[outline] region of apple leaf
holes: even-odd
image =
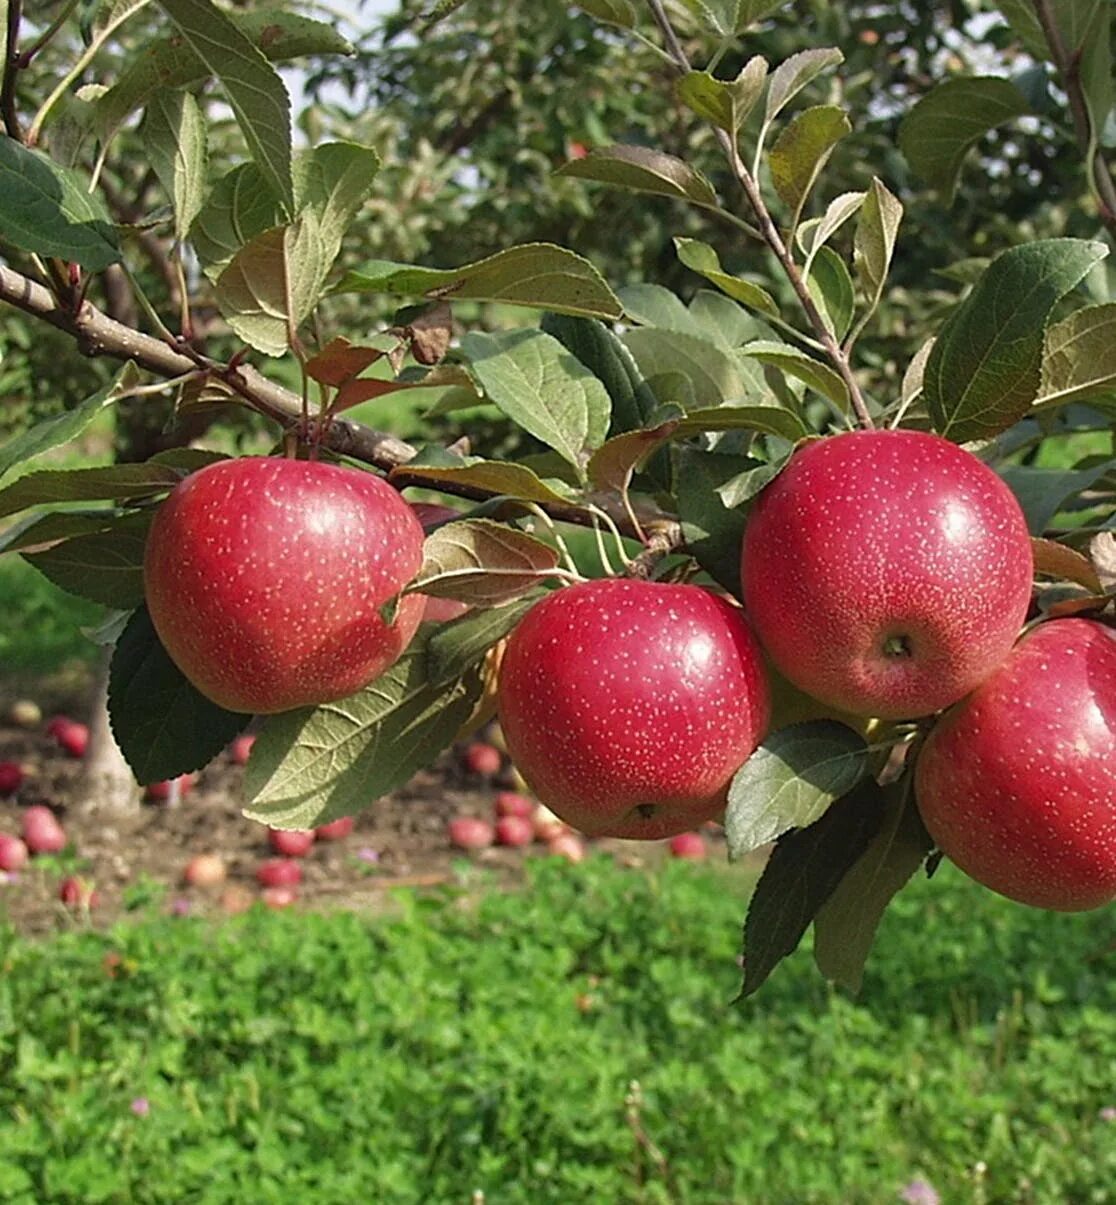
[[[677,157],[647,147],[618,144],[593,150],[585,157],[568,161],[555,171],[556,175],[586,179],[632,190],[682,199],[703,207],[715,208],[718,203],[714,188],[702,174]]]
[[[621,288],[618,294],[624,307],[624,323],[679,333],[697,338],[707,338],[695,317],[681,299],[672,291],[660,285],[645,283],[637,283]]]
[[[147,104],[141,129],[144,154],[170,201],[174,212],[174,237],[183,241],[204,203],[206,188],[207,142],[205,122],[198,101],[190,92],[178,91],[158,91]]]
[[[903,214],[903,204],[876,178],[874,178],[858,214],[854,239],[854,266],[868,301],[868,315],[874,312],[882,296],[894,250],[898,230]]]
[[[0,533],[0,553],[41,550],[77,536],[88,535],[110,529],[117,520],[117,512],[111,508],[90,512],[69,510],[44,513],[31,513],[5,527]]]
[[[880,828],[885,794],[873,779],[866,779],[854,790],[834,803],[820,818],[806,828],[793,830],[779,839],[752,896],[744,927],[744,963],[743,998],[752,994],[764,983],[780,960],[794,952],[810,924],[853,865],[857,862]]]
[[[935,340],[931,338],[925,341],[912,358],[904,372],[900,389],[900,405],[905,411],[922,392],[926,365],[934,345]]]
[[[779,313],[777,303],[765,289],[745,279],[729,274],[723,270],[716,250],[708,244],[696,239],[676,237],[674,242],[679,261],[714,284],[729,297],[762,313],[778,317]]]
[[[841,51],[835,48],[815,48],[793,54],[779,65],[771,75],[766,104],[764,125],[765,130],[774,119],[799,92],[824,71],[843,62],[844,57]]]
[[[1058,580],[1072,582],[1081,586],[1095,596],[1105,593],[1105,588],[1092,561],[1088,557],[1074,549],[1050,539],[1032,537],[1031,543],[1035,573]]]
[[[880,828],[858,860],[850,868],[814,917],[814,959],[821,973],[854,993],[859,990],[865,963],[885,908],[921,865],[934,846],[915,807],[910,775],[882,790],[886,800]]]
[[[779,197],[792,213],[795,222],[821,171],[838,142],[851,131],[851,123],[842,108],[830,105],[809,107],[796,115],[782,130],[768,154],[772,184]]]
[[[627,331],[622,338],[647,382],[664,374],[682,374],[691,386],[693,405],[700,408],[716,407],[730,400],[746,400],[757,391],[748,384],[744,371],[733,356],[709,340],[675,331],[645,327]],[[675,396],[661,399],[688,403],[689,399]]]
[[[13,138],[4,136],[0,140],[0,238],[23,251],[54,257],[79,264],[91,272],[100,271],[121,259],[115,226],[99,195],[89,191],[88,180],[75,170],[55,162],[39,151],[25,147]]]
[[[1034,404],[1035,409],[1049,409],[1077,401],[1116,396],[1116,302],[1085,307],[1048,328],[1045,336],[1039,392]]]
[[[729,38],[742,33],[765,16],[781,7],[787,0],[681,0],[682,4],[703,23],[705,30],[720,38]]]
[[[108,712],[114,738],[139,783],[143,784],[170,779],[205,767],[248,723],[250,716],[225,710],[200,693],[180,672],[163,647],[144,606],[133,613],[116,646],[109,669]]]
[[[395,484],[406,484],[408,472],[420,470],[424,485],[436,481],[474,487],[483,490],[530,502],[571,505],[568,488],[562,483],[553,479],[545,481],[525,465],[513,462],[489,461],[478,458],[445,457],[455,463],[427,463],[419,458],[393,470],[389,476]]]
[[[373,261],[360,270],[348,273],[332,291],[339,293],[359,292],[387,293],[449,301],[470,300],[500,302],[584,317],[614,319],[621,317],[622,308],[616,296],[590,262],[568,250],[550,244],[540,243],[513,247],[482,260],[451,270],[439,270],[385,261]]]
[[[595,452],[588,463],[587,470],[590,482],[596,488],[602,490],[622,491],[627,489],[636,467],[678,429],[682,411],[677,409],[676,416],[647,429],[626,432],[611,438]]]
[[[516,330],[492,334],[472,332],[462,337],[461,346],[470,363],[471,372],[489,400],[517,424],[557,452],[583,476],[586,453],[603,444],[608,432],[611,402],[603,384],[556,339],[539,330]]]
[[[434,684],[427,679],[425,642],[419,637],[396,664],[364,690],[336,702],[267,717],[257,738],[245,774],[246,817],[279,828],[307,829],[363,810],[382,796],[406,783],[416,771],[428,765],[452,742],[463,723],[471,716],[482,689],[480,675]]]
[[[576,7],[603,23],[626,29],[634,28],[636,20],[636,11],[631,0],[577,0]]]
[[[131,362],[124,365],[112,381],[67,411],[43,421],[13,437],[0,447],[0,479],[16,465],[22,465],[37,456],[75,438],[84,431],[102,410],[111,405],[138,383],[141,374]],[[24,502],[3,512],[9,514],[31,503]],[[6,490],[0,493],[0,500],[7,494]]]
[[[151,496],[171,489],[181,480],[182,474],[170,466],[149,464],[122,464],[100,468],[65,470],[41,470],[27,474],[0,491],[0,517],[15,513],[29,506],[74,501],[125,500]]]
[[[746,518],[745,510],[727,507],[718,491],[727,483],[761,463],[745,456],[707,451],[686,445],[673,448],[678,510],[686,548],[695,558],[700,566],[733,595],[738,597],[740,589],[740,551]]]
[[[724,823],[730,859],[736,859],[773,840],[793,828],[804,828],[815,822],[836,799],[850,792],[869,771],[869,749],[863,737],[837,721],[820,720],[788,726],[769,735],[743,764],[730,785]]]
[[[515,528],[486,519],[468,519],[448,523],[439,527],[426,537],[421,568],[409,590],[436,597],[452,598],[475,606],[494,607],[513,600],[553,575],[559,560],[557,552],[547,544]]]
[[[1047,469],[1021,465],[1004,465],[997,470],[1014,493],[1024,512],[1031,535],[1040,538],[1068,499],[1075,497],[1093,485],[1112,470],[1115,462],[1107,461],[1087,469]]]
[[[920,99],[902,121],[899,131],[899,146],[912,168],[942,194],[947,204],[953,201],[963,161],[969,149],[991,130],[1031,111],[1026,99],[1013,83],[1000,77],[965,77],[945,80]]]
[[[752,467],[723,483],[716,491],[725,506],[731,510],[742,506],[754,498],[782,471],[789,459],[789,452],[784,458],[768,462],[754,462]]]
[[[1060,238],[1035,241],[1008,249],[993,260],[965,300],[949,315],[939,332],[924,369],[923,394],[935,430],[958,443],[994,436],[1012,425],[1026,414],[1039,392],[1044,332],[1051,310],[1108,252],[1103,243]]]
[[[356,377],[373,363],[382,358],[385,353],[378,348],[351,344],[347,338],[337,336],[316,354],[307,360],[304,366],[305,372],[311,379],[332,387],[339,387]]]
[[[25,554],[25,559],[57,586],[70,593],[116,609],[130,610],[144,603],[143,562],[147,531],[153,515],[149,513],[133,516],[107,530],[75,536],[41,552]]]
[[[839,340],[843,338],[851,325],[855,306],[855,291],[849,271],[841,257],[828,246],[820,246],[813,258],[807,284],[809,290],[830,333]]]
[[[774,341],[755,341],[745,345],[742,350],[744,355],[778,368],[787,375],[800,381],[835,404],[843,411],[848,411],[850,401],[847,386],[834,370],[795,347]]]
[[[461,677],[479,662],[487,651],[512,631],[529,610],[545,595],[542,591],[534,591],[503,606],[474,610],[453,621],[441,625],[429,638],[427,645],[427,674],[431,686],[439,686]]]
[[[762,92],[767,75],[768,63],[762,56],[754,56],[745,65],[734,81],[720,81],[707,72],[692,71],[683,76],[676,84],[676,92],[680,101],[696,114],[732,135],[736,134],[747,119]]]
[[[798,227],[796,233],[796,240],[806,256],[807,269],[818,251],[862,206],[867,194],[863,192],[849,192],[840,195],[830,202],[823,216],[802,222]]]
[[[645,385],[632,355],[611,329],[598,320],[546,313],[541,323],[541,329],[556,339],[602,382],[611,401],[610,435],[641,428],[656,405],[656,400]]]

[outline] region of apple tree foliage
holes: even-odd
[[[434,264],[383,257],[393,217],[376,180],[416,181],[355,116],[300,123],[313,140],[292,139],[292,100],[278,67],[303,62],[313,80],[343,79],[368,66],[331,26],[294,3],[224,5],[213,0],[61,0],[34,6],[0,3],[0,303],[46,339],[86,355],[93,389],[0,445],[0,548],[107,610],[96,639],[114,648],[109,708],[116,738],[141,781],[168,779],[205,765],[250,718],[219,709],[181,676],[145,615],[142,565],[147,528],[160,502],[181,479],[225,454],[186,445],[215,416],[242,407],[287,454],[337,459],[464,503],[467,517],[432,531],[414,589],[470,604],[463,618],[423,629],[403,657],[375,683],[339,703],[267,717],[246,772],[246,814],[277,826],[310,827],[369,806],[489,714],[499,644],[547,587],[575,572],[562,531],[590,529],[612,571],[679,581],[697,574],[738,596],[740,543],[750,504],[802,440],[858,426],[929,428],[969,448],[1002,475],[1021,502],[1035,543],[1035,614],[1110,616],[1115,585],[1116,311],[1107,256],[1116,232],[1111,7],[1105,0],[1006,0],[988,8],[979,54],[951,54],[947,18],[923,10],[747,0],[584,0],[574,17],[527,5],[555,34],[536,69],[522,45],[500,65],[489,103],[465,115],[453,108],[474,67],[469,43],[452,40],[470,0],[410,10],[395,32],[417,34],[426,68],[448,85],[431,133],[451,153],[524,119],[521,95],[537,77],[561,73],[567,110],[580,92],[577,54],[560,55],[570,20],[586,45],[593,95],[615,94],[571,134],[565,112],[525,111],[544,128],[565,127],[568,158],[549,173],[549,148],[497,141],[488,159],[508,173],[526,155],[537,195],[576,198],[583,218],[601,218],[582,249],[576,222],[559,244],[522,203],[504,224],[499,183],[467,255],[436,232]],[[910,755],[926,725],[878,723],[857,730],[834,718],[788,714],[738,774],[725,818],[732,857],[776,842],[745,921],[745,992],[754,991],[813,924],[817,962],[826,975],[854,988],[887,901],[935,854],[912,802]],[[11,471],[77,437],[105,409],[159,414],[150,456],[101,469]],[[414,445],[345,418],[354,406],[420,389],[460,439]],[[527,454],[507,460],[469,438],[475,416],[495,413],[521,433]],[[448,169],[426,178],[429,220],[437,232],[439,190],[460,195],[469,177]],[[895,83],[912,29],[926,53],[921,89]],[[669,256],[672,292],[656,280],[631,281],[627,222],[649,272]],[[1005,172],[1033,187],[1026,220],[1012,221],[1002,182]],[[1052,465],[1045,449],[1085,436],[1089,454]],[[903,337],[881,355],[880,308]],[[670,236],[651,248],[647,214]],[[819,45],[805,21],[834,35]]]

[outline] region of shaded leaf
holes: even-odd
[[[362,372],[372,364],[384,356],[384,352],[374,347],[354,345],[346,338],[337,336],[305,363],[305,371],[310,378],[328,386],[339,387]]]
[[[618,144],[593,150],[585,157],[569,161],[556,170],[556,175],[587,179],[633,190],[682,199],[704,207],[716,207],[717,198],[713,187],[702,174],[677,157],[650,148]]]
[[[206,128],[199,104],[191,92],[179,91],[157,91],[146,107],[141,132],[146,158],[172,204],[174,215],[174,237],[179,240],[185,239],[191,225],[201,210],[206,197]]]
[[[25,554],[25,559],[53,583],[67,592],[113,608],[130,610],[144,603],[143,563],[147,532],[152,516],[144,513],[103,531],[72,537],[42,552]]]
[[[716,251],[712,246],[699,240],[676,237],[674,242],[679,260],[687,267],[701,275],[735,300],[761,312],[778,317],[779,311],[776,303],[769,293],[760,286],[724,271]]]
[[[758,462],[745,456],[705,451],[688,445],[673,447],[678,510],[686,547],[703,569],[736,597],[740,591],[740,550],[746,519],[745,510],[727,507],[718,492],[725,483],[756,467]]]
[[[587,466],[589,480],[595,488],[619,492],[627,489],[633,474],[640,462],[655,450],[678,428],[679,419],[675,418],[650,428],[627,432],[611,438],[594,453]],[[680,419],[682,411],[677,412]]]
[[[796,218],[834,147],[852,128],[844,111],[836,106],[822,105],[809,108],[796,115],[783,129],[768,154],[772,183],[778,195]]]
[[[1082,400],[1112,396],[1116,391],[1116,302],[1084,308],[1048,328],[1045,337],[1039,392],[1034,404],[1036,408],[1047,409]]]
[[[600,22],[626,29],[634,28],[636,18],[636,12],[631,0],[577,0],[576,7],[584,11]]]
[[[1006,465],[997,470],[1009,486],[1022,507],[1031,536],[1041,536],[1067,501],[1089,488],[1114,467],[1115,462],[1109,461],[1088,469],[1076,470],[1046,469],[1020,465]]]
[[[787,0],[681,0],[687,9],[703,22],[707,31],[719,37],[727,37],[742,33],[765,16],[781,7]]]
[[[426,663],[428,678],[432,685],[440,685],[461,677],[472,667],[479,663],[489,649],[510,633],[531,608],[546,594],[537,590],[502,606],[474,610],[451,622],[442,624],[430,637],[427,644]]]
[[[1035,574],[1060,580],[1072,582],[1082,586],[1091,593],[1097,595],[1104,593],[1104,587],[1091,560],[1080,552],[1054,540],[1038,537],[1032,537],[1031,543]]]
[[[869,314],[875,310],[882,295],[893,254],[898,230],[903,212],[903,205],[877,178],[873,179],[858,215],[854,239],[854,265],[869,303]]]
[[[742,370],[731,355],[707,340],[678,332],[649,328],[626,331],[623,341],[634,357],[645,380],[650,381],[661,374],[678,373],[684,375],[692,389],[694,405],[702,408],[718,406],[728,400],[745,399],[756,392],[748,386]],[[680,398],[662,398],[661,400],[687,400]]]
[[[829,331],[840,341],[847,332],[853,319],[855,303],[855,294],[851,276],[842,258],[828,246],[821,246],[814,257],[807,283],[810,292]]]
[[[742,350],[745,355],[776,367],[788,375],[802,382],[836,404],[840,409],[847,411],[850,404],[848,389],[836,371],[800,350],[789,345],[770,341],[756,341],[745,345]]]
[[[476,606],[493,607],[509,602],[541,584],[558,566],[558,552],[542,541],[515,528],[486,519],[468,519],[448,523],[439,527],[426,537],[421,568],[410,588],[430,596],[453,598]]]

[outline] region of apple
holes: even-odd
[[[80,759],[84,757],[88,746],[89,738],[89,729],[85,724],[70,720],[59,726],[54,733],[56,741],[61,749],[72,758]]]
[[[530,819],[534,816],[536,808],[535,801],[520,793],[512,791],[501,791],[496,794],[494,802],[494,811],[497,817],[513,816]]]
[[[25,866],[29,857],[29,849],[25,842],[18,837],[4,833],[0,833],[0,871],[9,872],[17,872]]]
[[[532,819],[535,836],[540,842],[549,843],[558,837],[570,831],[569,826],[549,808],[541,804],[537,804]]]
[[[450,843],[456,847],[467,850],[483,849],[492,845],[495,839],[495,830],[493,825],[488,821],[478,817],[462,816],[451,819],[447,828]]]
[[[669,843],[670,854],[675,858],[690,860],[703,860],[707,854],[706,841],[699,832],[683,832],[672,837]]]
[[[517,815],[503,815],[495,822],[495,832],[497,844],[514,847],[520,847],[528,845],[534,840],[534,828],[530,819]]]
[[[268,833],[269,844],[276,853],[288,857],[301,858],[308,854],[315,841],[315,830],[284,830],[269,828]]]
[[[297,902],[298,894],[293,886],[278,885],[264,887],[261,892],[261,899],[265,906],[272,909],[281,909],[289,907]]]
[[[201,692],[225,708],[236,712],[273,713],[341,698],[360,690],[394,663],[410,641],[422,616],[423,599],[402,597],[390,626],[380,612],[417,574],[422,558],[422,528],[411,509],[385,481],[369,472],[313,461],[254,457],[217,462],[185,477],[155,514],[146,545],[143,581],[152,622],[170,657]]]
[[[1116,899],[1116,631],[1093,620],[1070,618],[1041,623],[1026,636],[991,677],[937,722],[918,757],[915,778],[916,801],[927,828],[940,850],[980,884],[1021,903],[1062,912],[1092,909]]]
[[[499,773],[504,763],[500,751],[493,746],[482,742],[472,742],[463,751],[461,760],[464,767],[469,773],[483,777],[490,778]]]
[[[60,732],[75,722],[72,718],[64,714],[60,713],[51,717],[45,727],[46,734],[56,739]]]
[[[32,805],[24,811],[21,822],[23,839],[31,853],[35,854],[60,852],[67,845],[67,839],[63,829],[51,810],[44,805]]]
[[[259,884],[264,887],[295,887],[301,882],[302,874],[301,866],[297,861],[283,857],[277,857],[265,861],[257,868],[256,877]]]
[[[254,902],[254,898],[250,890],[241,884],[233,883],[225,887],[221,894],[219,901],[221,909],[231,915],[239,914],[248,910]]]
[[[19,789],[24,780],[24,771],[19,763],[12,761],[2,761],[0,765],[0,796],[12,795]]]
[[[243,766],[247,764],[254,744],[256,740],[256,735],[251,733],[241,733],[229,744],[229,753],[232,760],[235,764]]]
[[[79,909],[91,910],[98,906],[100,901],[99,895],[92,883],[80,876],[70,876],[63,879],[60,885],[58,897],[65,906],[72,909]]]
[[[11,724],[26,729],[32,729],[38,726],[42,719],[41,709],[34,701],[26,699],[19,699],[12,703],[8,711],[8,719]]]
[[[203,853],[196,855],[188,861],[183,871],[183,880],[189,885],[202,888],[209,888],[223,884],[227,876],[227,869],[224,861],[219,855]]]
[[[911,429],[848,432],[801,445],[785,468],[757,497],[747,523],[742,548],[742,586],[746,613],[776,667],[801,690],[831,706],[857,715],[901,719],[929,715],[957,701],[984,680],[1006,656],[1019,633],[1030,602],[1033,571],[1031,545],[1022,509],[1004,482],[975,456],[937,435]]]
[[[529,610],[509,638],[498,686],[499,713],[509,753],[540,801],[585,835],[661,839],[722,814],[730,781],[763,736],[769,720],[769,696],[760,650],[739,607],[699,586],[607,578],[559,588]]]
[[[314,831],[318,840],[327,841],[334,841],[344,839],[352,833],[354,826],[354,818],[350,816],[344,816],[326,824],[317,827]]]
[[[197,776],[191,772],[180,776],[176,779],[156,782],[147,785],[144,793],[147,800],[154,802],[164,802],[170,799],[173,786],[177,784],[179,798],[188,794],[195,784]]]
[[[578,863],[585,858],[585,847],[583,841],[575,834],[567,830],[557,835],[547,842],[547,850],[550,855],[562,857],[571,862]]]

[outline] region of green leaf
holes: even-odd
[[[717,199],[714,189],[706,178],[679,158],[647,147],[618,144],[593,150],[583,158],[571,160],[556,170],[556,175],[586,179],[636,191],[677,198],[705,207],[717,207]]]
[[[779,312],[776,302],[766,290],[751,282],[727,273],[723,270],[716,250],[708,244],[699,240],[676,237],[674,242],[679,260],[686,266],[714,284],[730,297],[762,313],[778,317]]]
[[[610,400],[603,384],[554,338],[538,330],[521,330],[490,334],[472,332],[463,337],[461,346],[486,397],[516,423],[562,456],[582,474],[586,452],[604,443],[609,424]]]
[[[191,93],[183,91],[160,91],[153,96],[146,107],[141,130],[145,156],[172,204],[174,215],[175,239],[183,240],[204,205],[206,188],[206,128],[199,104]]]
[[[857,862],[881,826],[884,803],[883,793],[873,779],[866,779],[852,792],[831,805],[824,815],[808,827],[794,830],[779,839],[752,896],[744,928],[744,976],[742,996],[750,996],[764,983],[777,964],[796,949],[802,936],[853,865]]]
[[[778,195],[794,216],[794,224],[820,173],[837,143],[851,131],[851,125],[844,111],[837,106],[821,105],[804,110],[785,126],[769,152],[768,158],[772,183]]]
[[[997,6],[1013,31],[1023,44],[1029,54],[1041,61],[1050,58],[1050,51],[1039,19],[1030,0],[998,0]]]
[[[331,266],[340,252],[344,235],[370,195],[381,164],[380,156],[374,149],[357,143],[338,141],[319,145],[296,158],[294,167],[296,203],[300,212],[307,208],[316,215],[325,256]]]
[[[83,511],[56,511],[45,513],[31,513],[4,527],[0,534],[0,552],[17,552],[44,547],[79,536],[109,530],[118,520],[119,516],[114,509],[102,509],[91,513]]]
[[[769,462],[757,462],[736,476],[731,478],[718,487],[717,492],[724,506],[731,510],[741,507],[757,496],[782,470],[789,459],[789,454],[780,460]]]
[[[779,65],[770,76],[764,123],[765,129],[798,93],[824,71],[845,61],[842,52],[835,48],[815,48],[793,54]]]
[[[723,293],[705,287],[697,290],[688,307],[691,315],[697,324],[702,337],[710,339],[723,350],[734,354],[745,342],[774,334],[763,320],[750,314],[739,304]]]
[[[0,491],[0,518],[31,506],[68,502],[111,500],[119,502],[156,495],[173,489],[183,475],[172,467],[148,462],[141,464],[120,464],[96,468],[63,470],[41,470],[28,473]]]
[[[300,709],[268,718],[260,731],[245,773],[246,817],[280,828],[311,828],[339,817],[355,814],[408,781],[416,771],[430,764],[450,743],[472,711],[481,690],[479,675],[432,685],[426,674],[426,643],[419,638],[393,667],[361,692],[315,709]]]
[[[634,357],[645,380],[667,373],[682,373],[692,386],[694,404],[701,408],[715,407],[729,400],[746,399],[756,391],[749,387],[742,369],[733,356],[705,339],[677,332],[651,328],[641,328],[627,331],[622,340]]]
[[[91,272],[101,271],[121,258],[114,224],[99,195],[89,192],[87,179],[79,172],[54,162],[41,152],[23,146],[13,138],[0,135],[0,239],[26,252],[63,259],[80,265]]]
[[[134,109],[141,107],[158,92],[190,86],[204,81],[211,72],[187,40],[177,35],[157,40],[133,52],[117,80],[96,102],[97,123],[106,139]],[[352,48],[331,23],[313,20],[276,7],[267,7],[245,12],[226,12],[226,16],[269,62],[283,62],[308,55],[352,54]]]
[[[703,22],[708,32],[722,38],[740,34],[767,15],[782,7],[786,0],[681,0],[686,8]]]
[[[768,63],[762,56],[754,56],[745,65],[734,81],[729,82],[718,80],[707,72],[691,71],[677,81],[676,90],[679,100],[699,116],[734,136],[747,119],[762,91],[766,78]]]
[[[706,335],[695,317],[678,296],[663,286],[647,283],[641,283],[622,287],[618,294],[623,305],[625,321],[631,324],[656,328],[666,331],[673,331],[694,337],[704,339]]]
[[[709,452],[687,445],[673,447],[678,511],[686,547],[702,568],[736,597],[740,591],[740,551],[746,519],[745,510],[726,507],[718,491],[725,483],[756,467],[758,462],[746,456]]]
[[[837,799],[851,791],[869,771],[869,749],[862,736],[837,721],[818,720],[784,727],[768,736],[741,767],[730,785],[725,821],[729,858],[736,859],[770,842],[791,829],[809,827]]]
[[[193,224],[190,233],[191,241],[208,279],[214,284],[239,250],[253,239],[268,230],[282,225],[282,207],[255,163],[246,163],[238,166],[218,179]]]
[[[797,229],[796,236],[799,245],[806,254],[808,267],[822,246],[827,243],[836,231],[856,213],[863,204],[866,197],[865,192],[849,192],[840,195],[831,201],[822,217],[802,222]]]
[[[116,609],[130,610],[144,604],[143,563],[147,532],[152,514],[135,515],[107,530],[68,539],[42,552],[25,554],[25,559],[53,583],[67,592]]]
[[[924,370],[923,395],[935,430],[959,443],[992,436],[1008,428],[1026,413],[1039,392],[1044,331],[1051,309],[1108,253],[1104,244],[1073,239],[1048,239],[1013,247],[995,258],[965,300],[950,314],[939,333]]]
[[[829,331],[838,340],[842,340],[851,325],[855,304],[854,287],[848,269],[840,256],[829,247],[824,245],[819,247],[813,261],[807,283],[810,292]]]
[[[786,344],[768,341],[757,341],[745,345],[742,350],[745,355],[778,368],[789,376],[801,381],[837,405],[842,411],[847,411],[850,404],[848,390],[844,382],[836,371],[798,349]]]
[[[293,216],[295,207],[291,160],[290,100],[282,80],[252,39],[227,15],[209,0],[157,0],[188,46],[220,84],[253,159],[279,198],[289,216]]]
[[[1018,465],[1007,465],[998,470],[1017,498],[1026,518],[1028,529],[1032,536],[1041,537],[1065,503],[1091,487],[1110,471],[1116,462],[1106,461],[1087,469],[1049,469]]]
[[[0,448],[0,479],[12,468],[75,438],[84,431],[98,414],[135,386],[141,376],[133,364],[127,363],[112,381],[70,410],[44,421],[12,438]],[[9,507],[1,513],[11,514],[32,502],[21,502],[15,506],[5,503]],[[0,492],[0,500],[11,497],[12,487]]]
[[[882,296],[894,250],[897,234],[903,211],[903,205],[877,178],[873,179],[858,216],[854,239],[854,265],[869,303],[868,314],[874,312]]]
[[[569,504],[569,496],[556,482],[546,482],[526,466],[512,462],[490,461],[477,458],[452,458],[458,463],[440,464],[421,463],[418,459],[400,467],[390,474],[391,480],[405,482],[408,471],[420,470],[424,483],[438,481],[472,487],[531,502],[553,504]]]
[[[313,310],[319,299],[330,266],[317,219],[308,211],[289,225],[273,228],[254,238],[236,253],[217,281],[216,297],[221,313],[238,336],[257,350],[274,357],[285,354],[297,329]]]
[[[794,443],[811,433],[800,417],[792,411],[779,406],[744,406],[729,404],[723,406],[691,410],[679,421],[673,434],[680,438],[703,432],[722,432],[736,430],[752,430],[768,435],[775,435]]]
[[[497,607],[514,600],[535,588],[558,567],[559,558],[556,550],[535,537],[510,526],[487,519],[465,519],[440,526],[426,537],[422,565],[411,587],[426,595],[456,599],[474,606]]]
[[[962,77],[941,82],[918,101],[901,123],[899,131],[900,148],[913,169],[942,194],[947,204],[953,201],[963,160],[969,149],[995,127],[1030,112],[1028,103],[1013,83],[1000,77]]]
[[[631,353],[611,330],[598,320],[546,313],[541,323],[541,330],[555,338],[601,381],[611,401],[610,435],[642,427],[657,401],[646,387]]]
[[[1111,397],[1116,389],[1116,302],[1084,308],[1048,328],[1045,335],[1039,392],[1034,404],[1034,409],[1050,409],[1070,403],[1101,397]]]
[[[430,637],[426,646],[426,670],[431,686],[440,686],[461,677],[482,660],[486,652],[512,631],[526,614],[545,594],[541,591],[535,591],[504,606],[473,610],[457,619],[441,625]]]
[[[623,313],[620,302],[590,262],[560,247],[539,243],[512,247],[486,259],[452,270],[438,270],[376,260],[360,271],[347,274],[333,292],[372,292],[450,300],[481,300],[528,306],[576,316],[616,319]]]
[[[822,974],[855,994],[860,988],[864,966],[882,916],[889,903],[919,868],[934,846],[918,814],[909,777],[883,790],[886,801],[880,830],[818,911],[814,920],[814,959]]]
[[[108,707],[112,735],[140,784],[171,779],[206,766],[246,724],[251,717],[226,711],[201,694],[179,671],[161,644],[145,607],[135,611],[119,640],[110,665]]]
[[[577,0],[576,7],[603,23],[626,29],[634,28],[636,20],[636,10],[630,0]]]

